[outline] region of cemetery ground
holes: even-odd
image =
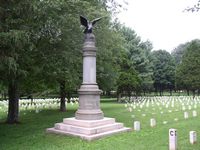
[[[117,134],[89,142],[76,137],[52,134],[46,133],[46,128],[54,126],[55,122],[62,122],[63,118],[73,117],[78,107],[78,103],[69,103],[67,106],[67,112],[59,112],[58,110],[59,102],[54,101],[47,105],[48,104],[43,105],[42,103],[36,107],[21,104],[20,115],[20,124],[13,125],[5,124],[6,116],[6,102],[0,101],[0,150],[72,150],[107,150],[111,149],[120,150],[128,149],[133,150],[168,150],[168,132],[171,127],[177,129],[178,139],[178,150],[200,150],[200,144],[199,140],[200,132],[200,97],[196,97],[194,101],[191,97],[152,97],[150,98],[141,98],[139,102],[133,102],[117,103],[115,99],[101,99],[101,108],[103,111],[105,117],[115,117],[117,122],[122,122],[127,127],[133,128],[134,121],[140,121],[141,125],[141,131],[136,131],[132,130],[131,132]],[[197,143],[192,146],[189,142],[189,132],[193,130],[197,132]],[[156,127],[150,127],[150,118],[156,118]],[[190,118],[186,119],[184,118],[184,112],[188,112]],[[193,111],[197,111],[197,116],[193,117]]]

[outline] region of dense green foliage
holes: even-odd
[[[171,54],[174,58],[175,62],[175,64],[176,66],[181,63],[182,59],[182,57],[187,47],[187,45],[190,43],[184,43],[186,44],[181,44],[174,49]]]
[[[154,86],[156,91],[160,91],[160,96],[161,96],[164,89],[168,89],[172,90],[174,88],[175,76],[175,64],[173,58],[168,52],[161,50],[157,51],[154,51],[153,54],[153,62],[154,66],[153,70]]]
[[[125,71],[127,72],[122,72],[119,76],[117,84],[118,88],[117,91],[118,89],[118,93],[122,93],[126,92],[128,95],[130,99],[131,96],[133,91],[138,92],[140,90],[141,80],[138,75],[136,71],[134,69],[130,69],[130,70]]]
[[[182,60],[182,62],[178,65],[176,74],[177,80],[177,86],[180,88],[185,88],[193,91],[194,93],[195,91],[200,89],[200,66],[199,68],[200,64],[200,41],[198,40],[193,40],[195,41],[190,42],[187,48],[187,49],[184,54]]]

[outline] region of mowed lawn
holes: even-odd
[[[133,112],[128,111],[124,104],[116,103],[116,101],[104,100],[100,103],[105,117],[112,117],[116,118],[117,122],[121,122],[128,127],[133,127],[133,122],[137,120],[141,122],[141,131],[132,131],[130,132],[117,134],[97,140],[89,142],[80,139],[80,138],[68,136],[51,134],[46,133],[46,128],[53,127],[56,122],[62,122],[62,118],[74,117],[74,114],[77,108],[77,105],[67,105],[68,111],[64,113],[60,112],[56,109],[48,110],[43,110],[38,113],[27,111],[20,112],[20,119],[21,123],[16,125],[3,124],[7,115],[0,110],[0,150],[114,150],[168,150],[168,132],[171,127],[177,129],[178,135],[178,150],[200,150],[200,106],[199,104],[195,110],[197,111],[197,117],[192,117],[192,112],[194,109],[184,111],[189,112],[189,118],[184,120],[184,113],[177,104],[172,108],[158,107],[157,105],[152,108],[151,104],[147,109],[146,107],[133,109]],[[193,130],[197,132],[197,143],[192,146],[189,142],[189,131]],[[157,123],[156,127],[152,128],[150,126],[150,118],[155,118]]]

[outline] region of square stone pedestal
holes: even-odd
[[[97,120],[79,120],[75,118],[65,118],[62,123],[56,123],[54,127],[55,128],[48,128],[47,131],[49,133],[63,134],[65,135],[76,136],[89,141],[101,138],[105,136],[111,135],[117,133],[130,131],[132,129],[124,127],[123,123],[117,123],[114,118],[108,118],[104,117],[103,119]]]

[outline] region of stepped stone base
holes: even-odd
[[[117,123],[114,118],[108,118],[104,117],[103,119],[97,120],[79,120],[75,118],[65,118],[62,123],[56,123],[54,127],[55,128],[48,128],[47,131],[49,133],[63,134],[65,135],[76,136],[89,141],[101,138],[105,136],[111,135],[117,133],[130,131],[132,129],[124,127],[123,123]]]

